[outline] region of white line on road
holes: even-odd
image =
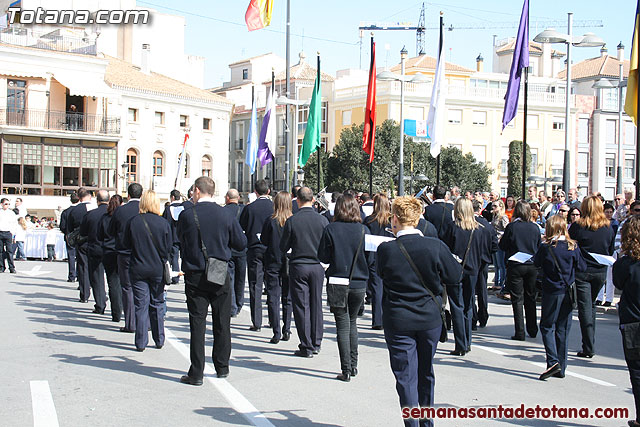
[[[34,427],[57,427],[59,426],[54,403],[51,394],[48,381],[34,381],[30,381]]]
[[[205,376],[210,383],[215,386],[218,390],[237,412],[241,414],[252,424],[259,427],[274,427],[272,423],[261,413],[236,389],[226,380],[215,377],[215,370],[211,364],[207,363],[205,366]],[[190,351],[172,332],[165,327],[165,337],[171,344],[185,359],[190,360]]]
[[[504,352],[496,349],[490,348],[492,347],[487,347],[474,344],[473,347],[474,348],[479,348],[489,352],[504,356],[508,355]]]

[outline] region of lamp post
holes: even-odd
[[[601,47],[606,44],[601,38],[592,33],[587,33],[582,36],[573,37],[572,33],[573,19],[573,12],[568,12],[568,34],[563,34],[558,32],[554,29],[547,29],[540,33],[534,37],[534,42],[545,43],[563,43],[567,45],[567,62],[565,104],[565,141],[563,171],[563,190],[567,195],[570,187],[570,153],[569,149],[570,135],[570,108],[571,86],[571,50],[572,46],[579,47]]]
[[[126,193],[127,188],[126,187],[127,178],[129,165],[128,162],[125,161],[121,166],[122,170],[122,178],[123,184],[122,182],[123,190],[123,194]]]
[[[622,122],[623,104],[622,96],[623,88],[627,86],[627,82],[623,80],[623,61],[619,61],[619,76],[617,81],[612,81],[608,79],[602,78],[595,82],[592,87],[596,89],[617,89],[618,105],[617,151],[617,166],[616,189],[616,194],[623,194],[623,164],[622,135]],[[601,91],[600,97],[601,103],[603,97]]]

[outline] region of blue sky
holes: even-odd
[[[138,0],[138,6],[152,8],[162,12],[185,16],[185,52],[206,57],[205,85],[210,88],[230,79],[227,64],[241,59],[269,52],[285,57],[286,0],[274,0],[274,12],[271,26],[266,30],[247,32],[243,17],[250,0],[193,0],[178,2],[174,0]],[[422,1],[396,0],[333,0],[313,1],[291,0],[291,63],[297,63],[299,50],[304,49],[308,59],[314,60],[315,51],[320,51],[323,71],[333,74],[340,68],[359,68],[362,57],[362,68],[368,68],[369,32],[363,37],[362,56],[360,52],[358,25],[362,22],[418,22]],[[490,70],[493,34],[499,39],[516,36],[517,28],[505,28],[505,23],[512,23],[517,26],[522,8],[522,0],[440,0],[440,2],[426,2],[426,27],[437,27],[439,12],[444,11],[445,26],[478,26],[495,27],[486,29],[460,29],[445,33],[446,60],[471,68],[475,68],[475,59],[480,52],[485,59],[485,69]],[[574,36],[593,31],[605,40],[610,53],[615,55],[616,47],[621,40],[625,46],[625,56],[629,58],[636,2],[629,0],[610,0],[606,2],[593,0],[530,0],[530,38],[546,28],[536,25],[536,21],[559,21],[557,31],[566,32],[567,12],[574,12]],[[416,33],[411,31],[381,31],[375,33],[378,66],[393,65],[399,61],[399,52],[405,45],[411,57],[416,55]],[[438,34],[436,29],[426,29],[426,53],[433,56],[437,48]],[[598,48],[575,48],[573,52],[574,62],[599,55]],[[579,21],[601,20],[603,27],[578,27]]]

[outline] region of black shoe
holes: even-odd
[[[15,269],[11,269],[8,271],[12,274],[16,274],[16,270]]]
[[[248,329],[251,331],[259,332],[261,331],[261,327],[252,326]]]
[[[120,330],[120,332],[130,333],[134,333],[135,331],[136,330],[132,330],[125,328],[127,327],[121,327]]]
[[[602,301],[598,300],[595,301],[596,306],[600,306],[602,305]]]
[[[67,278],[67,282],[71,283],[72,282],[75,280],[69,278],[68,280]]]
[[[357,367],[352,367],[351,370],[351,376],[353,377],[357,376],[358,372],[358,371]]]
[[[280,338],[278,338],[274,335],[270,340],[270,343],[274,344],[278,344],[280,342]]]
[[[316,347],[318,348],[314,348],[312,352],[315,355],[319,354],[320,350],[321,352],[321,347]]]
[[[289,341],[291,334],[289,331],[284,331],[286,332],[283,332],[281,340],[284,341]]]
[[[519,336],[515,335],[511,337],[511,340],[520,341],[525,341],[525,337],[523,336]]]
[[[605,307],[609,307],[611,306],[611,302],[609,301],[607,301],[602,304],[604,308]]]
[[[371,329],[374,330],[383,330],[383,326],[381,325],[375,325],[374,327],[373,325]]]
[[[557,373],[560,373],[561,369],[558,363],[555,363],[555,364],[548,368],[540,375],[539,380],[545,380],[549,378]]]
[[[103,315],[105,311],[105,309],[99,310],[101,309],[95,308],[94,309],[92,312],[96,314],[100,314]]]
[[[163,348],[163,344],[157,344],[155,345],[156,349],[161,349]]]
[[[88,303],[88,300],[80,298],[79,301],[79,302],[84,303]]]
[[[141,352],[142,352],[146,349],[143,348],[140,348],[136,347],[136,351]]]
[[[362,317],[364,314],[364,303],[360,308],[358,313],[357,315],[358,317]]]
[[[225,372],[227,373],[217,373],[217,378],[227,378],[229,376],[229,372]]]
[[[454,350],[449,353],[450,355],[459,356],[463,356],[467,353],[463,350]]]
[[[313,353],[306,351],[300,350],[296,350],[294,353],[295,356],[306,358],[311,358],[313,357]]]
[[[553,376],[553,377],[560,378],[565,378],[565,374],[559,371],[560,372],[555,373]]]
[[[476,331],[477,329],[477,324],[473,324],[471,329],[472,331]]]
[[[193,378],[187,375],[185,375],[180,378],[180,382],[184,384],[187,384],[196,386],[200,386],[203,384],[203,380],[199,379]]]
[[[479,322],[478,327],[481,328],[485,328],[487,324],[487,321],[483,322]]]
[[[594,354],[595,353],[588,353],[581,351],[577,353],[577,357],[586,358],[593,358]]]
[[[337,376],[336,378],[341,381],[346,382],[350,382],[351,376],[352,375],[348,372],[343,372],[343,373]]]

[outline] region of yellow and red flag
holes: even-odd
[[[273,0],[251,0],[249,5],[245,14],[245,19],[248,30],[251,31],[258,30],[270,25],[272,14]]]

